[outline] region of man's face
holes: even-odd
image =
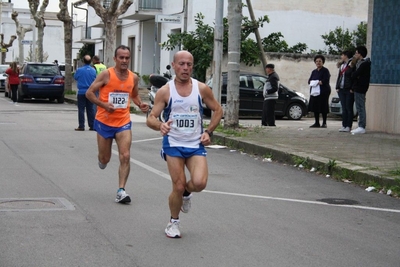
[[[361,54],[358,54],[360,53],[356,50],[355,54],[354,55],[355,58],[357,59],[361,59]]]
[[[130,54],[129,50],[125,49],[126,50],[120,49],[117,50],[117,54],[114,58],[115,64],[116,69],[127,70],[129,65],[130,59]]]
[[[172,61],[172,66],[175,72],[177,78],[184,81],[190,79],[192,74],[193,68],[193,58],[191,54],[189,53],[181,53],[177,55],[173,63]]]
[[[266,72],[268,75],[272,73],[273,71],[273,69],[271,68],[266,68]]]

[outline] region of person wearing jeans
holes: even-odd
[[[92,102],[88,100],[85,94],[88,89],[93,82],[96,78],[96,70],[90,66],[91,62],[91,57],[88,55],[84,55],[83,61],[85,65],[82,67],[78,68],[73,78],[77,81],[78,95],[77,93],[78,107],[78,120],[79,124],[78,128],[75,128],[75,131],[85,131],[85,118],[84,114],[86,109],[89,130],[93,130],[94,116],[95,118],[94,106]]]
[[[371,63],[370,59],[366,57],[367,55],[367,48],[364,46],[357,46],[356,50],[352,64],[353,65],[355,60],[357,62],[355,65],[355,70],[352,74],[352,78],[353,84],[351,91],[355,93],[355,98],[356,108],[359,115],[358,128],[351,131],[352,134],[364,134],[366,131],[366,110],[365,106],[366,94],[368,90],[370,81],[370,77]]]
[[[351,75],[354,69],[350,65],[353,54],[351,51],[343,51],[341,54],[341,62],[338,63],[339,72],[336,84],[336,90],[340,99],[341,104],[342,108],[342,127],[338,132],[350,132],[352,127],[354,114],[353,115],[354,93],[350,92],[352,85],[352,80]]]
[[[17,62],[13,62],[10,64],[10,68],[7,69],[5,73],[8,75],[8,82],[10,86],[11,91],[12,103],[16,104],[17,102],[17,93],[19,82],[20,82],[19,77],[19,69],[17,65]]]

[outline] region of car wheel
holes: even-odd
[[[19,91],[18,89],[17,91],[17,100],[19,103],[23,102],[24,98],[23,96]]]
[[[65,99],[64,96],[60,96],[62,97],[57,98],[57,102],[61,104],[64,103]]]
[[[293,103],[291,104],[290,104],[287,110],[287,117],[292,120],[299,120],[301,119],[303,114],[303,110],[301,105],[297,103]]]

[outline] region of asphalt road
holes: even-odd
[[[181,239],[165,238],[164,230],[169,218],[167,200],[171,187],[165,162],[159,156],[161,138],[159,133],[146,128],[144,116],[133,115],[133,140],[131,152],[131,175],[126,189],[133,201],[129,206],[114,203],[117,186],[118,157],[115,144],[111,161],[106,170],[100,170],[97,165],[96,133],[91,131],[77,132],[73,130],[77,125],[77,109],[75,105],[31,101],[14,106],[1,96],[0,101],[0,267],[29,266],[250,266],[400,266],[400,200],[375,193],[370,193],[357,186],[334,181],[328,178],[277,163],[268,162],[228,149],[208,149],[209,181],[206,191],[193,196],[191,213],[181,215]],[[325,203],[330,202],[349,205],[334,205]]]

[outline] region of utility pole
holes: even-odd
[[[228,49],[228,66],[227,64],[228,72],[227,97],[224,121],[224,127],[229,128],[237,128],[239,125],[239,88],[240,66],[240,56],[241,34],[242,8],[242,0],[228,0],[228,15],[229,29],[228,34],[229,38]]]
[[[255,29],[255,33],[257,42],[259,49],[260,59],[263,65],[263,69],[265,73],[265,67],[267,63],[264,52],[260,36],[259,32],[258,27]],[[247,4],[250,16],[253,23],[255,24],[255,18],[251,2],[251,0],[247,0]]]
[[[214,40],[213,63],[213,76],[212,85],[214,97],[217,99],[218,103],[221,103],[221,68],[222,64],[223,46],[223,12],[224,0],[216,0],[215,28],[214,33]]]

